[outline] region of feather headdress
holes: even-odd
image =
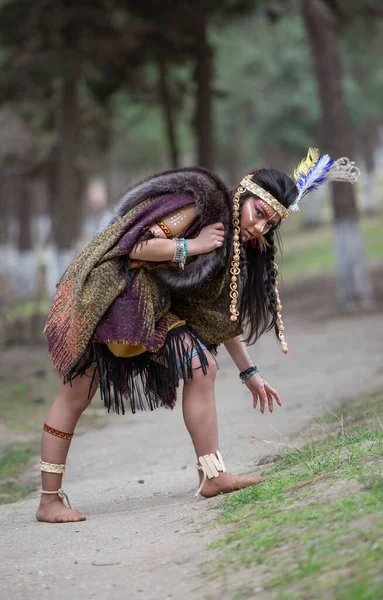
[[[299,211],[299,202],[306,194],[316,189],[323,183],[327,181],[339,181],[353,183],[357,181],[360,175],[360,170],[356,167],[354,162],[345,157],[340,158],[334,162],[329,155],[320,155],[318,149],[314,148],[309,148],[306,158],[302,160],[294,171],[293,177],[299,190],[299,194],[293,203],[289,207],[289,211],[294,212]]]

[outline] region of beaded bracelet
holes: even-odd
[[[256,366],[252,366],[245,370],[240,373],[239,376],[240,378],[242,383],[245,383],[247,379],[248,379],[253,375],[260,372]]]
[[[184,269],[185,264],[188,250],[186,239],[182,238],[174,238],[175,247],[172,261],[178,263],[180,268]]]

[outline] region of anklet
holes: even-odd
[[[43,427],[43,431],[44,431],[50,434],[58,437],[62,439],[71,440],[72,440],[74,434],[72,433],[66,433],[59,430],[55,429],[44,423]]]
[[[65,471],[65,464],[54,464],[45,462],[41,460],[40,461],[40,471],[50,473],[63,474]]]
[[[203,480],[198,489],[195,496],[199,495],[207,479],[219,477],[219,472],[226,472],[226,468],[219,450],[217,450],[216,454],[213,453],[202,456],[199,457],[199,464],[195,465],[197,469],[203,472]]]
[[[58,496],[64,505],[65,505],[64,500],[65,499],[67,503],[69,508],[72,509],[69,499],[66,493],[60,488],[59,490],[55,491],[49,491],[41,490],[41,494],[54,495],[54,494],[58,495]]]

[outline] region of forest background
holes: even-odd
[[[381,186],[383,98],[383,6],[378,0],[224,0],[137,1],[111,0],[1,0],[0,5],[0,252],[0,302],[1,342],[10,343],[39,335],[57,280],[82,246],[105,223],[114,203],[130,185],[151,174],[169,168],[196,164],[215,171],[233,186],[245,172],[267,165],[290,173],[311,145],[334,157],[349,156],[359,164],[363,174],[357,186],[336,184],[312,195],[299,216],[286,223],[282,272],[286,279],[337,269],[337,305],[344,310],[363,310],[376,302],[370,270],[383,255]]]
[[[236,598],[252,597],[265,587],[275,597],[363,600],[380,597],[382,586],[382,413],[383,183],[383,2],[371,0],[0,0],[0,504],[12,503],[33,493],[33,501],[2,507],[5,556],[1,563],[6,598],[33,596],[67,598],[77,583],[85,599],[106,589],[112,598],[126,598],[127,574],[132,577],[139,597],[169,596],[185,597],[185,584],[200,597],[212,589],[212,597],[225,597],[226,582]],[[221,437],[237,473],[263,465],[274,470],[265,488],[231,496],[224,508],[230,534],[206,550],[214,535],[205,518],[217,518],[206,504],[191,505],[187,499],[194,479],[194,464],[181,427],[181,409],[118,421],[101,407],[99,398],[85,411],[76,430],[74,454],[64,484],[80,509],[88,509],[91,537],[76,530],[65,528],[58,543],[32,521],[38,492],[41,426],[58,388],[57,374],[50,363],[42,331],[58,279],[81,248],[107,221],[115,203],[130,185],[160,170],[197,164],[215,171],[232,187],[245,173],[266,165],[291,173],[310,145],[335,158],[349,156],[362,169],[358,185],[331,184],[310,195],[299,214],[283,223],[283,252],[276,254],[283,280],[280,288],[290,352],[287,357],[276,350],[277,341],[266,335],[250,352],[264,374],[283,396],[283,410],[251,419],[248,402],[233,365],[221,353],[217,392]],[[265,459],[323,411],[335,411],[312,423],[314,439],[299,435],[309,446],[274,464]],[[201,578],[201,564],[208,565],[212,558],[225,580]]]

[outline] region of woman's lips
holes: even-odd
[[[243,241],[247,241],[251,239],[255,239],[259,236],[250,234],[247,230],[244,230],[242,236],[243,237]]]

